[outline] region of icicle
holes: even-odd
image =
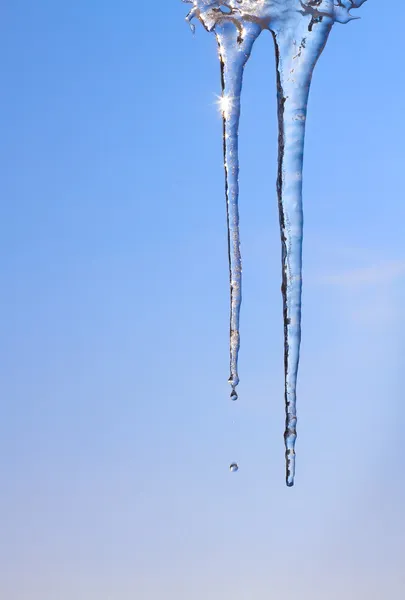
[[[240,112],[240,98],[242,86],[243,70],[250,55],[253,44],[260,32],[260,28],[256,25],[249,23],[242,27],[236,27],[230,20],[217,25],[216,30],[221,66],[222,94],[219,104],[221,109],[223,120],[223,140],[228,234],[228,245],[230,280],[230,373],[229,382],[232,388],[231,399],[237,401],[237,394],[235,389],[239,382],[238,371],[238,355],[240,343],[239,323],[241,300],[242,272],[239,231],[239,212],[238,208],[239,190],[238,176],[239,172],[238,147],[238,135]]]
[[[314,23],[305,18],[300,21],[302,31],[281,29],[273,32],[276,49],[279,131],[279,150],[277,187],[282,247],[282,285],[284,324],[285,409],[286,413],[286,425],[284,434],[286,455],[286,482],[288,486],[293,486],[295,471],[295,449],[297,416],[296,405],[296,388],[301,336],[302,247],[303,230],[302,187],[303,156],[308,97],[313,69],[322,51],[333,23],[331,18],[324,17]]]

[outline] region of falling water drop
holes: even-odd
[[[231,398],[237,400],[235,389],[239,382],[238,369],[238,356],[240,343],[239,320],[241,302],[242,272],[239,233],[239,182],[238,135],[243,73],[254,43],[263,29],[272,32],[276,51],[279,141],[277,187],[282,251],[282,286],[284,329],[284,367],[286,483],[290,487],[294,484],[296,428],[297,423],[296,392],[301,336],[302,247],[303,227],[302,196],[302,180],[304,145],[308,97],[314,68],[335,22],[346,23],[354,18],[349,11],[361,6],[367,0],[182,0],[194,6],[185,19],[189,22],[196,17],[208,31],[212,31],[216,34],[221,68],[222,95],[219,103],[223,119],[223,139],[230,281],[230,375],[229,382],[232,387]],[[229,469],[238,470],[234,462]]]
[[[239,467],[237,463],[233,463],[229,465],[231,466],[229,467],[231,472],[234,473],[232,472],[237,472],[239,469]]]

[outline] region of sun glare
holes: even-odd
[[[233,105],[233,97],[227,96],[228,95],[217,96],[217,102],[216,102],[220,111],[225,119],[228,119],[231,113]]]

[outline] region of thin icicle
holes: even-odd
[[[229,382],[232,388],[231,399],[237,401],[236,387],[239,383],[238,368],[238,355],[240,344],[239,320],[242,295],[242,269],[240,248],[238,203],[239,195],[239,185],[238,134],[240,114],[240,98],[242,87],[243,70],[250,55],[253,44],[260,32],[260,28],[254,24],[248,24],[241,28],[237,28],[229,21],[217,25],[216,30],[221,66],[222,96],[220,102],[223,120],[223,139],[226,199],[228,232],[228,245],[230,284],[230,373]]]

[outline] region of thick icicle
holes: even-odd
[[[256,24],[248,23],[242,28],[235,27],[234,23],[228,21],[217,25],[216,30],[221,66],[222,94],[220,104],[223,120],[223,138],[228,238],[229,270],[230,274],[230,373],[229,382],[232,386],[231,399],[236,400],[237,394],[235,389],[239,382],[238,371],[238,355],[240,343],[239,320],[240,316],[242,273],[239,230],[239,212],[238,208],[239,190],[238,176],[239,172],[238,147],[238,135],[240,112],[240,98],[242,86],[243,70],[250,55],[253,44],[260,32],[260,28]]]
[[[313,69],[327,40],[333,22],[331,18],[324,17],[319,21],[314,22],[303,19],[305,26],[291,31],[287,28],[273,33],[276,47],[279,133],[279,150],[277,187],[282,247],[282,286],[284,321],[284,351],[286,424],[284,433],[286,456],[286,482],[288,486],[293,486],[295,471],[295,449],[297,416],[296,407],[296,388],[301,336],[302,247],[303,230],[302,187],[303,155],[308,96]]]

